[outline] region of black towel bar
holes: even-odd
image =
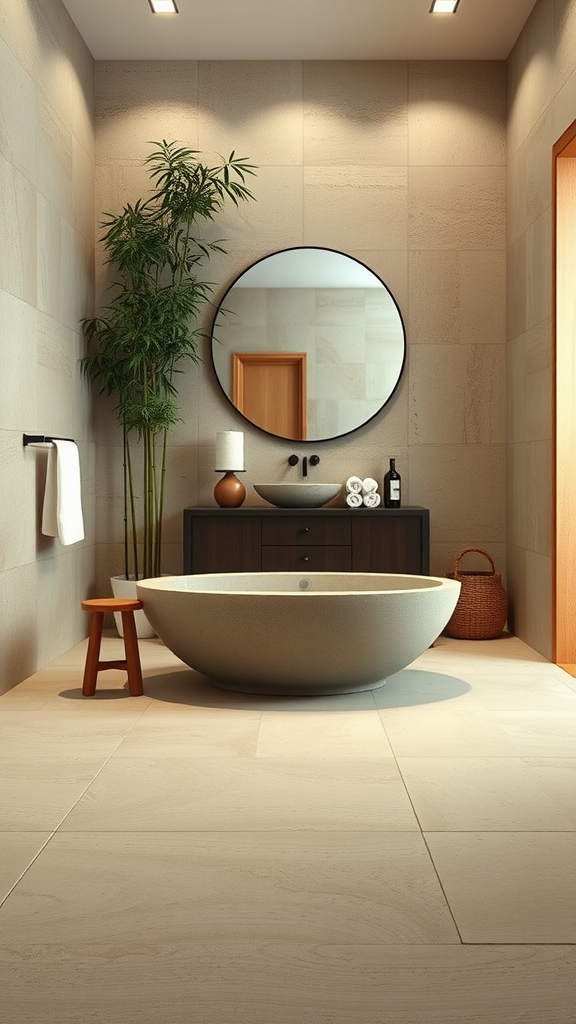
[[[23,433],[23,446],[45,443],[51,443],[56,440],[74,441],[72,438],[65,438],[53,436],[47,436],[36,434],[31,434]]]

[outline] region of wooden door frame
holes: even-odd
[[[576,158],[576,121],[574,121],[552,147],[552,279],[552,352],[551,365],[552,387],[552,658],[554,662],[573,668],[576,661],[576,648],[574,636],[570,637],[560,610],[567,608],[570,571],[568,565],[576,556],[576,539],[574,543],[575,556],[570,560],[566,540],[566,529],[563,522],[564,508],[559,506],[558,495],[559,488],[565,484],[563,454],[559,442],[559,431],[567,421],[568,411],[565,403],[559,403],[558,388],[558,374],[563,370],[558,341],[558,298],[557,293],[559,277],[558,260],[559,250],[558,227],[559,183],[558,162],[564,158]],[[570,426],[574,428],[575,418],[571,413]]]
[[[297,415],[299,427],[299,439],[306,439],[307,435],[307,353],[261,352],[257,353],[253,352],[244,353],[232,352],[232,401],[237,410],[244,415],[244,369],[246,365],[278,365],[295,366],[298,372],[298,383],[299,381]]]

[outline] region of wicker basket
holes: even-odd
[[[493,559],[486,551],[473,547],[462,549],[455,561],[454,571],[446,574],[449,578],[457,580],[461,583],[461,593],[454,612],[444,630],[444,634],[452,638],[473,640],[482,639],[494,639],[502,633],[506,622],[508,607],[507,597],[500,574],[496,573]],[[490,563],[491,571],[462,571],[459,566],[460,560],[469,552],[478,552],[487,558]]]

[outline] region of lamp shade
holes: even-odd
[[[216,438],[216,459],[215,470],[224,472],[229,471],[244,471],[244,434],[240,431],[225,431],[217,433]]]

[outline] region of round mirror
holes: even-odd
[[[298,247],[276,252],[256,262],[238,277],[224,295],[213,322],[211,352],[216,376],[226,396],[240,413],[255,426],[276,436],[293,440],[320,441],[345,435],[363,425],[380,412],[397,387],[404,365],[406,349],[405,329],[397,304],[382,280],[360,261],[339,252],[319,247]]]

